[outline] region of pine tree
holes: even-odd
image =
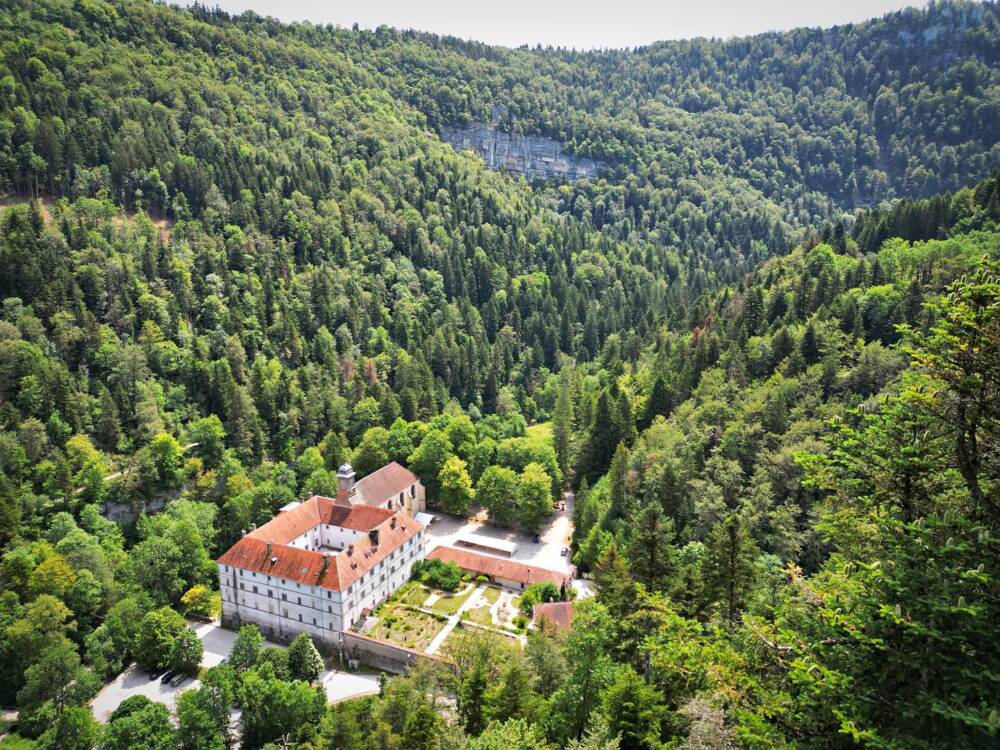
[[[636,597],[635,586],[629,573],[627,559],[621,554],[617,542],[612,541],[605,549],[596,562],[593,572],[593,577],[597,598],[615,618],[625,617],[632,609]]]
[[[712,601],[720,604],[724,615],[731,624],[735,624],[755,580],[755,565],[758,554],[756,546],[738,515],[733,513],[713,528],[706,541],[706,552],[703,564],[703,576],[706,596]]]
[[[608,470],[610,505],[605,517],[605,524],[625,516],[630,503],[626,487],[626,479],[628,470],[629,454],[628,449],[622,441],[617,447]]]
[[[660,504],[655,501],[646,505],[636,517],[632,526],[632,535],[628,549],[629,568],[634,578],[645,585],[648,590],[655,591],[669,589],[675,572],[674,528],[672,520],[667,518]]]
[[[616,403],[612,401],[607,390],[603,390],[599,396],[595,405],[587,436],[577,460],[576,475],[578,479],[587,478],[591,484],[605,471],[621,439],[620,429],[617,422]]]
[[[560,382],[553,420],[553,429],[552,436],[554,449],[556,453],[558,464],[565,477],[567,475],[571,461],[572,437],[574,414],[574,407],[571,386],[571,372],[569,366],[564,366],[560,373]]]
[[[651,425],[657,415],[668,415],[673,408],[673,392],[667,385],[662,376],[658,375],[654,382],[644,407],[640,426],[644,429]]]
[[[486,724],[485,713],[486,693],[488,685],[488,677],[485,666],[481,662],[477,662],[461,682],[458,694],[458,713],[467,734],[477,736],[482,732]]]

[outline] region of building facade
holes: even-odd
[[[572,574],[555,571],[507,559],[503,559],[474,552],[468,550],[445,546],[438,546],[428,555],[428,559],[437,559],[443,562],[456,564],[464,573],[474,576],[484,576],[491,582],[503,587],[515,590],[523,590],[535,583],[550,582],[558,588],[569,587],[572,583]]]
[[[397,462],[392,462],[359,480],[355,481],[355,473],[350,464],[345,463],[338,470],[338,489],[337,498],[342,504],[363,505],[385,508],[402,512],[411,517],[426,510],[425,490],[418,477]]]
[[[318,496],[286,506],[269,522],[248,532],[217,560],[222,604],[223,625],[236,629],[247,623],[256,623],[267,638],[284,643],[303,631],[330,648],[338,645],[341,632],[348,630],[409,579],[414,561],[424,559],[424,526],[408,515],[405,497],[398,506],[398,491],[378,504],[350,500],[358,493],[344,494],[349,488],[343,485],[336,499]],[[418,489],[414,487],[409,508],[417,507]]]

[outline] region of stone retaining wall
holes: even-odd
[[[366,635],[352,632],[343,632],[340,657],[345,661],[353,659],[367,666],[387,672],[398,674],[403,673],[410,667],[422,660],[438,663],[450,663],[447,659],[427,654],[389,642],[372,638]]]

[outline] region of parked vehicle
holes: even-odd
[[[566,557],[569,553],[569,548],[567,547],[563,547],[561,551],[561,556]]]
[[[538,543],[540,543],[541,539],[539,535],[537,533],[533,538],[533,542],[537,544]]]
[[[187,679],[187,675],[181,673],[177,673],[170,682],[171,687],[177,687],[184,683]]]
[[[161,684],[166,684],[170,682],[175,677],[177,673],[171,670],[164,673],[160,679]]]

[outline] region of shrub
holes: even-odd
[[[459,586],[462,580],[462,573],[460,568],[454,563],[433,559],[416,562],[413,566],[412,573],[413,577],[427,585],[447,591],[455,591]]]
[[[523,613],[530,615],[535,604],[557,601],[561,600],[561,594],[559,589],[552,582],[545,582],[532,584],[525,590],[520,599],[520,608]]]

